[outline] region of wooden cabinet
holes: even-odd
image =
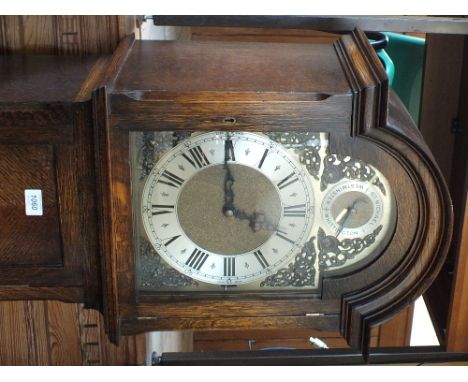
[[[126,37],[112,55],[76,57],[4,55],[0,59],[0,175],[2,179],[0,217],[11,224],[1,230],[0,299],[57,300],[82,304],[103,312],[105,329],[113,342],[122,341],[131,347],[132,335],[150,330],[183,329],[284,328],[340,332],[348,344],[365,352],[371,344],[383,344],[382,328],[370,330],[405,308],[428,287],[442,265],[449,243],[452,224],[450,201],[441,173],[398,99],[388,88],[384,73],[361,31],[313,46],[228,43],[176,43],[136,42]],[[261,293],[227,294],[178,291],[171,294],[141,292],[137,287],[134,217],[139,211],[132,197],[130,162],[132,133],[231,131],[253,131],[260,133],[302,132],[325,133],[336,158],[334,164],[347,162],[347,158],[360,158],[353,170],[360,172],[368,162],[385,173],[395,194],[398,219],[390,239],[372,259],[343,273],[324,273],[316,289],[266,295]],[[53,308],[55,313],[47,315],[50,326],[61,328],[61,310],[70,308],[81,317],[88,317],[79,305],[64,306],[48,302],[41,305],[22,305],[27,317],[31,310]],[[42,190],[42,216],[25,215],[24,190]],[[82,18],[57,19],[60,27],[76,27]],[[83,326],[78,337],[85,343],[93,342]],[[64,37],[53,49],[54,53],[66,52],[56,47],[71,41]],[[334,238],[322,239],[317,252],[321,251]],[[351,169],[343,165],[346,170],[339,179],[350,177]],[[85,33],[76,42],[86,46]]]
[[[0,309],[0,365],[80,365],[95,364],[110,365],[145,364],[145,337],[128,336],[117,347],[107,340],[101,315],[98,311],[84,308],[99,308],[102,304],[100,293],[101,282],[99,256],[92,120],[90,93],[107,64],[108,54],[112,53],[122,36],[128,32],[125,18],[100,16],[0,16],[0,167],[0,216],[3,222],[0,228]],[[41,190],[43,215],[39,216],[26,216],[24,191],[28,189]]]
[[[96,257],[97,251],[95,228],[95,205],[94,174],[91,165],[93,159],[89,139],[92,135],[89,103],[80,103],[80,90],[96,62],[96,58],[79,59],[59,58],[52,56],[0,56],[1,75],[0,107],[2,194],[2,220],[9,223],[2,226],[0,271],[3,285],[2,294],[11,298],[21,298],[23,292],[28,298],[61,299],[65,301],[87,301],[90,306],[100,306],[95,296],[97,289],[85,292],[85,284],[96,285],[98,272]],[[25,208],[25,190],[41,190],[42,215],[29,216]]]

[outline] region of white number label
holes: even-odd
[[[28,189],[24,191],[25,197],[25,210],[27,216],[42,216],[43,214],[42,191],[43,190],[32,189]]]

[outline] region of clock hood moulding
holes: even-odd
[[[441,173],[403,106],[389,87],[384,71],[363,33],[358,30],[342,37],[334,44],[191,43],[124,40],[116,51],[102,87],[94,91],[93,101],[103,274],[103,311],[109,335],[117,343],[119,336],[150,330],[219,328],[305,327],[331,330],[339,329],[352,347],[366,350],[371,326],[390,318],[417,298],[428,288],[443,264],[451,237],[452,225],[451,201]],[[226,131],[279,132],[311,132],[329,134],[328,149],[343,158],[357,158],[380,170],[385,176],[394,192],[397,215],[395,232],[383,251],[362,268],[344,273],[323,273],[320,294],[291,292],[269,294],[258,291],[254,293],[174,293],[170,295],[140,293],[136,286],[134,215],[139,211],[133,204],[129,161],[131,150],[130,132],[148,133],[153,131],[194,132]]]

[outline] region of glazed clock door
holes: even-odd
[[[132,133],[133,202],[141,209],[134,211],[135,248],[138,254],[137,284],[141,291],[164,292],[193,292],[212,291],[227,293],[238,291],[254,291],[258,293],[286,290],[320,295],[321,279],[331,271],[345,273],[359,268],[380,254],[394,232],[396,215],[393,193],[384,175],[374,167],[360,160],[330,152],[328,145],[329,133],[219,132],[202,133],[157,132]]]

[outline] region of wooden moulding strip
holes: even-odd
[[[112,204],[111,195],[112,186],[110,181],[111,167],[109,149],[109,129],[107,117],[108,112],[106,88],[102,87],[93,92],[93,115],[95,131],[95,155],[97,186],[97,191],[98,211],[102,211],[98,216],[101,254],[103,301],[103,311],[106,329],[112,342],[117,343],[119,338],[118,317],[118,295],[117,287],[115,258],[113,256],[113,247],[112,240],[113,228],[112,219],[110,213]]]
[[[382,31],[383,24],[385,31],[392,32],[434,33],[455,34],[468,34],[468,19],[461,17],[445,17],[377,15],[371,16],[250,16],[159,16],[153,16],[153,22],[157,25],[186,26],[223,27],[279,28],[305,29],[332,32],[352,31],[357,27],[367,31]]]

